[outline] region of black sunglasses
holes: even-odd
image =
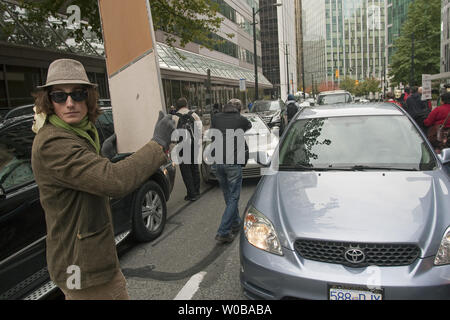
[[[50,91],[49,96],[52,101],[56,103],[65,103],[69,95],[75,102],[80,102],[86,100],[88,96],[88,94],[86,90],[77,90],[72,92],[67,93],[63,91],[57,91],[51,92]]]

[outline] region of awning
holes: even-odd
[[[220,78],[228,80],[237,80],[244,79],[250,84],[255,84],[254,71],[208,57],[177,48],[172,48],[162,43],[157,43],[157,47],[159,60],[160,68],[169,70],[196,74],[206,76],[209,68],[212,77]],[[273,88],[272,84],[266,79],[262,73],[258,73],[258,85],[262,88]],[[176,49],[184,59],[179,56],[175,51]]]

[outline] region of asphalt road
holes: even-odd
[[[217,244],[214,238],[225,206],[222,193],[218,186],[202,185],[202,197],[195,202],[187,202],[183,199],[186,192],[178,169],[175,186],[168,204],[168,218],[164,232],[159,238],[150,243],[138,244],[130,242],[125,250],[119,255],[122,269],[127,281],[130,298],[136,300],[170,300],[174,299],[195,300],[239,300],[246,299],[242,292],[239,281],[239,236],[230,244]],[[239,207],[242,216],[246,205],[253,193],[259,180],[244,180]]]

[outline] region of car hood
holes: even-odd
[[[283,247],[293,249],[293,242],[298,238],[317,239],[336,241],[379,243],[415,243],[422,249],[422,256],[435,255],[445,230],[450,224],[450,215],[449,178],[441,171],[437,170],[432,172],[318,172],[280,172],[264,177],[251,201],[255,208],[268,217],[274,224]]]

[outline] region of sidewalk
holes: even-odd
[[[175,178],[174,185],[169,201],[167,203],[167,218],[176,213],[187,205],[193,202],[184,200],[184,198],[186,195],[186,188],[182,179],[181,173],[178,164],[176,167],[176,174]],[[213,185],[205,184],[201,178],[200,189],[201,197],[203,197],[205,192],[216,186]]]

